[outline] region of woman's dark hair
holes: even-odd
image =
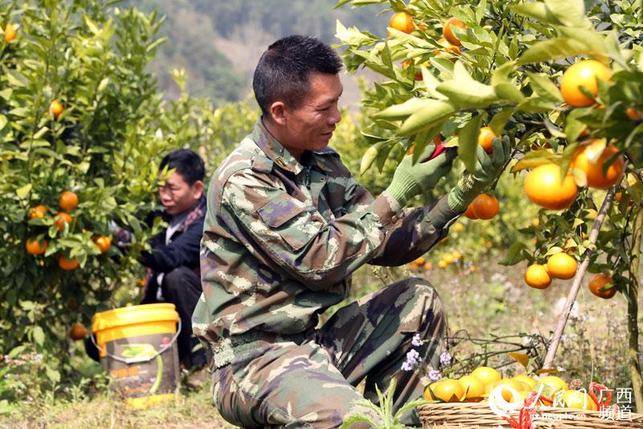
[[[342,68],[341,60],[335,51],[323,42],[311,37],[293,35],[281,39],[271,44],[261,57],[255,70],[253,81],[253,88],[256,99],[264,115],[268,116],[269,107],[274,101],[281,100],[288,106],[292,108],[298,108],[310,89],[309,77],[311,73],[337,74]]]
[[[203,159],[198,154],[191,150],[187,149],[178,149],[167,154],[162,160],[160,164],[160,170],[162,170],[166,167],[169,169],[174,169],[189,185],[193,185],[197,181],[203,181],[205,174],[205,167]]]

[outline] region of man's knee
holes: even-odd
[[[192,286],[199,281],[198,277],[195,272],[187,267],[181,266],[165,274],[163,278],[162,285],[163,291],[171,294],[175,292],[183,290],[188,287]]]

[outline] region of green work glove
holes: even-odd
[[[454,149],[448,149],[434,158],[429,160],[413,164],[413,155],[406,155],[396,169],[392,180],[385,192],[392,197],[396,199],[400,206],[405,206],[413,197],[434,187],[438,181],[448,173],[451,168],[452,162],[456,154]],[[422,154],[419,158],[420,160],[428,158],[430,154],[434,151],[436,145],[430,144],[424,149]]]
[[[502,172],[511,155],[511,146],[509,137],[505,136],[501,139],[497,138],[493,141],[493,149],[491,154],[487,154],[481,146],[477,146],[476,161],[475,168],[473,173],[465,173],[454,188],[452,188],[448,194],[448,204],[451,209],[457,212],[461,212],[465,210],[470,203],[489,186],[493,183]]]

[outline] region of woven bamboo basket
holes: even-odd
[[[418,411],[424,429],[446,429],[465,428],[469,429],[482,428],[511,428],[510,424],[503,418],[493,413],[487,402],[471,403],[455,403],[440,403],[430,404],[418,407]],[[534,427],[550,429],[556,428],[583,429],[643,429],[643,414],[631,413],[619,420],[617,415],[612,419],[608,419],[595,411],[587,411],[564,408],[544,407],[537,407],[533,416]],[[518,411],[510,416],[518,420]]]

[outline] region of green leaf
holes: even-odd
[[[565,26],[569,27],[586,28],[591,28],[591,21],[586,17],[584,4],[584,0],[543,0],[548,11],[560,22]]]
[[[511,83],[507,82],[503,82],[497,84],[493,87],[496,94],[499,98],[511,101],[518,103],[524,101],[525,97],[518,88]]]
[[[545,4],[537,2],[531,2],[529,3],[523,3],[515,5],[510,6],[510,10],[518,14],[535,18],[540,21],[550,24],[555,25],[562,24],[551,12],[546,6]]]
[[[6,117],[6,116],[0,114],[0,130],[5,129],[3,128],[7,125],[8,121]]]
[[[516,241],[508,249],[504,259],[498,264],[507,266],[514,265],[527,258],[527,248],[523,242]]]
[[[482,115],[476,115],[460,130],[458,137],[459,142],[458,151],[458,156],[463,162],[468,172],[473,172],[475,168],[476,152],[478,146],[477,142],[479,133],[480,126],[482,122]]]
[[[33,339],[37,345],[41,346],[44,344],[45,336],[43,329],[39,326],[35,326],[33,329],[32,334]]]
[[[373,118],[378,119],[403,119],[424,108],[432,106],[436,100],[416,98],[412,98],[402,103],[390,106],[382,111],[372,115]]]
[[[32,185],[33,184],[29,183],[17,189],[16,192],[17,196],[21,199],[25,199],[29,194],[32,188]]]
[[[49,367],[46,367],[45,372],[50,381],[56,383],[60,382],[61,378],[60,372]]]
[[[525,51],[518,61],[518,65],[522,65],[540,62],[545,62],[572,56],[583,54],[601,54],[597,50],[583,42],[573,39],[565,37],[560,37],[535,43],[535,44]]]
[[[11,69],[5,69],[4,72],[8,82],[11,86],[16,87],[23,87],[27,86],[29,82],[27,78],[19,72],[15,70]]]
[[[435,122],[440,121],[448,117],[456,111],[455,107],[451,102],[436,100],[426,100],[432,102],[414,113],[406,119],[398,131],[398,135],[405,136],[413,134],[425,128],[430,126]]]
[[[562,97],[558,88],[545,74],[540,74],[527,71],[528,78],[532,89],[535,93],[542,97],[544,97],[548,100],[558,102],[563,102]]]
[[[503,134],[505,126],[507,122],[511,117],[516,110],[513,108],[504,108],[495,114],[489,123],[489,127],[493,130],[496,135],[499,136]]]
[[[493,87],[481,83],[474,80],[449,80],[438,85],[437,90],[448,97],[451,102],[463,108],[483,108],[487,107],[492,103],[499,100]]]
[[[533,151],[528,153],[512,167],[511,172],[516,172],[520,171],[524,169],[529,169],[534,168],[541,165],[551,163],[560,163],[561,156],[544,149]]]

